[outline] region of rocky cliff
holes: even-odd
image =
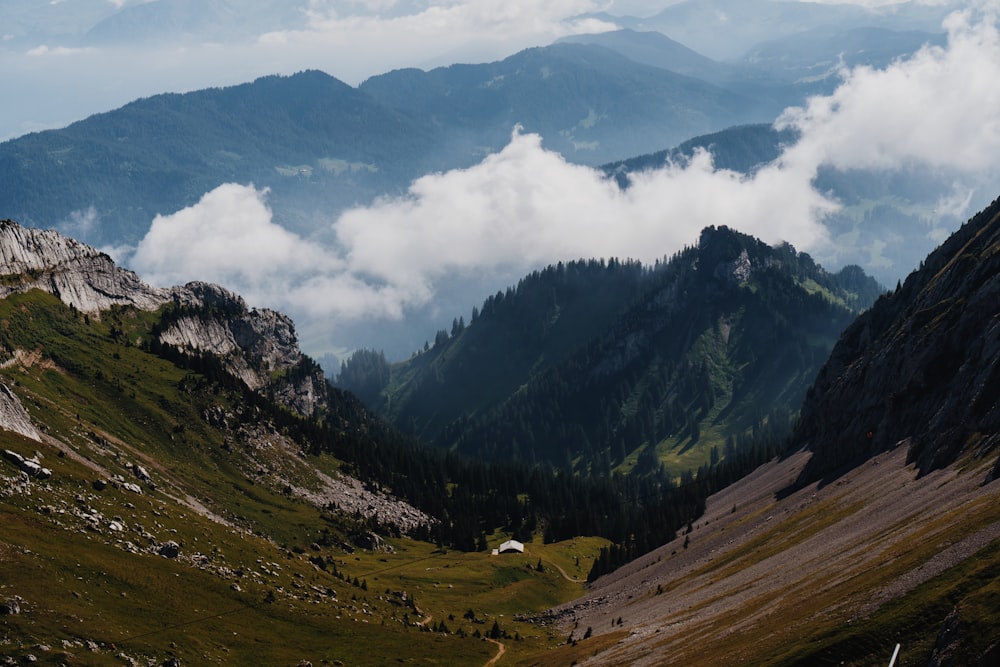
[[[171,298],[170,290],[154,288],[143,283],[135,273],[117,267],[108,255],[54,231],[28,228],[9,220],[1,220],[0,225],[0,298],[37,288],[54,294],[64,302],[83,312],[96,315],[114,305],[131,305],[148,310],[155,309]]]
[[[953,462],[965,453],[984,455],[995,452],[1000,441],[1000,218],[1000,199],[969,221],[925,260],[895,293],[882,298],[845,331],[806,397],[794,438],[811,449],[814,456],[800,478],[800,483],[831,477],[876,454],[903,444],[908,447],[908,461],[916,463],[922,474]]]
[[[230,372],[253,389],[272,392],[279,401],[301,414],[312,415],[326,407],[326,385],[322,370],[300,352],[293,322],[286,316],[271,310],[250,308],[242,298],[216,285],[198,282],[167,289],[148,286],[135,273],[117,266],[107,254],[53,231],[28,228],[4,219],[0,224],[0,298],[16,293],[38,289],[51,293],[81,312],[97,317],[114,306],[130,306],[151,311],[163,308],[169,312],[160,331],[160,341],[188,352],[209,353],[222,358]]]

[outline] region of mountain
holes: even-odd
[[[715,61],[656,31],[638,31],[630,29],[623,29],[610,32],[576,35],[563,38],[558,43],[588,44],[601,46],[616,52],[636,62],[657,67],[720,85],[723,85],[750,73],[730,64]]]
[[[299,351],[293,325],[287,317],[269,310],[250,310],[241,298],[217,286],[194,282],[180,288],[162,289],[145,286],[134,273],[117,267],[107,255],[54,232],[25,228],[9,220],[0,222],[0,258],[8,279],[0,291],[3,297],[38,290],[50,292],[74,311],[88,316],[121,307],[130,307],[146,310],[166,309],[164,317],[156,327],[158,343],[194,355],[208,354],[222,359],[226,370],[252,390],[268,392],[304,416],[312,416],[328,409],[323,372]],[[124,332],[115,327],[112,338],[124,337]]]
[[[790,130],[776,131],[772,125],[755,124],[728,128],[719,132],[692,138],[672,148],[609,163],[600,167],[604,172],[615,177],[621,187],[628,188],[630,174],[660,168],[669,162],[682,163],[692,157],[696,150],[706,150],[711,154],[714,166],[719,169],[726,169],[751,175],[756,169],[774,161],[781,155],[782,146],[794,143],[797,134]]]
[[[685,0],[670,4],[657,14],[643,19],[639,25],[629,26],[643,30],[656,30],[681,41],[698,52],[718,60],[736,61],[760,43],[829,26],[841,29],[875,27],[899,30],[939,31],[943,20],[950,10],[946,5],[936,6],[918,2],[896,3],[888,7],[872,8],[846,3],[776,2],[772,0]]]
[[[748,51],[740,63],[761,71],[778,80],[806,83],[828,80],[834,85],[839,82],[838,68],[864,66],[880,69],[884,68],[900,57],[914,53],[925,45],[944,46],[946,41],[945,33],[914,30],[893,30],[882,27],[865,27],[847,28],[827,25],[809,29],[799,33],[761,42]]]
[[[96,115],[65,128],[28,135],[0,145],[1,209],[29,224],[71,219],[73,212],[92,210],[98,222],[85,239],[93,244],[133,244],[143,237],[156,213],[170,213],[195,203],[204,193],[225,182],[249,182],[272,188],[272,204],[278,221],[301,230],[308,213],[343,206],[406,184],[417,174],[436,165],[425,161],[436,140],[436,135],[324,73],[311,71],[288,77],[267,77],[248,84],[222,89],[209,89],[181,95],[168,94],[135,101],[113,112]]]
[[[595,581],[583,597],[535,619],[570,639],[548,656],[549,664],[614,665],[654,664],[665,656],[682,664],[887,664],[895,654],[904,664],[991,665],[1000,660],[1000,578],[1000,449],[997,445],[997,290],[1000,208],[998,199],[947,239],[898,289],[882,297],[842,334],[804,402],[786,453],[707,500],[705,513],[672,542]]]
[[[583,479],[514,463],[489,465],[420,445],[380,420],[349,394],[328,386],[319,367],[298,350],[291,322],[281,314],[247,306],[239,296],[201,282],[167,289],[152,288],[95,249],[53,232],[27,228],[8,220],[0,223],[0,515],[4,529],[0,544],[0,617],[2,654],[19,662],[197,664],[205,662],[292,664],[303,661],[381,665],[400,657],[481,666],[499,648],[480,639],[517,642],[541,654],[551,643],[513,615],[540,611],[577,595],[600,547],[614,541],[644,552],[671,539],[690,517],[700,514],[709,485],[684,488],[641,480]],[[527,544],[523,554],[492,559],[489,550],[513,536]]]
[[[387,370],[380,365],[383,390],[374,404],[397,425],[439,445],[488,460],[526,460],[600,476],[615,470],[655,473],[663,461],[675,475],[719,459],[723,448],[732,459],[744,434],[772,428],[776,434],[794,411],[839,334],[879,293],[880,287],[855,266],[832,275],[789,246],[773,248],[727,228],[705,228],[697,245],[650,269],[630,262],[582,262],[555,266],[524,278],[518,286],[487,300],[468,325],[456,320],[450,332],[440,331],[432,348]],[[339,380],[348,390],[368,379],[365,395],[371,400],[373,371],[356,373],[346,364]]]
[[[1000,270],[1000,199],[960,228],[922,263],[897,290],[881,299],[846,330],[807,396],[795,435],[796,442],[808,443],[814,454],[800,481],[827,480],[879,453],[901,447],[907,450],[907,458],[922,474],[954,463],[963,456],[982,457],[995,454],[998,442],[995,432],[1000,424],[1000,358],[997,353],[996,306],[1000,297],[996,277]],[[1000,473],[1000,458],[994,471]]]
[[[691,136],[753,118],[766,119],[749,96],[738,95],[695,78],[640,64],[603,47],[563,43],[545,47],[528,49],[496,63],[477,65],[455,65],[426,72],[413,69],[396,71],[367,79],[359,89],[390,107],[469,133],[486,146],[504,145],[515,123],[543,136],[547,147],[559,152],[575,163],[596,164],[642,151],[652,141],[667,146]]]

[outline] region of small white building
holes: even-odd
[[[512,539],[501,544],[499,548],[499,553],[510,553],[515,552],[520,553],[524,553],[524,545],[520,542]]]

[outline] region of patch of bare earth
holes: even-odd
[[[574,627],[591,628],[594,634],[627,631],[628,636],[581,664],[598,665],[726,664],[755,663],[787,643],[800,641],[838,624],[859,622],[889,602],[967,558],[1000,536],[1000,481],[984,484],[989,467],[984,463],[961,472],[955,466],[918,478],[914,469],[905,465],[906,447],[897,447],[825,486],[813,484],[779,500],[777,495],[795,480],[810,454],[800,452],[782,461],[774,461],[709,499],[706,512],[690,533],[597,581],[586,596],[553,611],[553,622],[567,632]]]

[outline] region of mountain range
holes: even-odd
[[[572,160],[593,165],[644,152],[650,141],[668,147],[691,136],[745,122],[769,120],[770,114],[756,111],[754,100],[702,81],[631,61],[611,50],[595,46],[564,44],[524,51],[497,63],[453,66],[429,71],[401,70],[373,77],[355,89],[319,71],[309,71],[286,77],[267,77],[235,87],[153,96],[59,129],[31,134],[0,144],[0,206],[11,216],[28,224],[49,225],[92,210],[96,222],[78,235],[92,245],[133,244],[143,237],[154,215],[171,213],[196,202],[205,193],[226,182],[251,183],[271,191],[270,203],[279,223],[306,235],[317,232],[316,219],[330,219],[348,206],[366,204],[379,195],[400,193],[417,177],[437,170],[466,167],[507,145],[515,125],[542,135],[546,143]]]
[[[236,86],[148,97],[60,129],[30,134],[0,144],[0,210],[26,224],[53,228],[124,258],[148,232],[153,219],[197,204],[205,194],[226,183],[251,184],[264,194],[272,222],[336,253],[346,252],[331,225],[346,208],[367,206],[386,196],[407,199],[409,186],[422,175],[472,167],[507,145],[516,126],[541,135],[544,148],[575,162],[598,166],[626,188],[637,171],[662,167],[668,158],[683,163],[698,148],[708,148],[717,167],[748,174],[777,157],[795,135],[745,123],[769,121],[788,104],[801,104],[807,94],[834,86],[837,77],[803,83],[780,71],[773,58],[762,58],[762,65],[715,62],[658,33],[624,30],[523,51],[495,63],[390,71],[353,87],[315,69],[284,77],[271,76]],[[932,170],[912,170],[904,176],[868,170],[844,172],[823,168],[815,185],[845,205],[823,221],[834,243],[818,260],[828,267],[858,264],[884,284],[892,285],[929,250],[951,222],[928,231],[933,209],[953,194],[953,181]],[[419,342],[419,333],[440,326],[441,319],[499,287],[487,277],[441,280],[433,302],[405,308],[405,321],[395,328],[350,322],[305,322],[306,312],[296,312],[314,355],[328,357],[334,367],[348,351],[367,346],[386,350],[394,360],[409,354]],[[890,32],[876,28],[850,32],[857,48],[845,56],[848,62],[880,64],[893,53],[900,55],[941,38],[930,32]],[[790,41],[787,56],[804,70],[829,59],[832,39]],[[781,45],[770,45],[768,53],[783,54]],[[131,9],[153,11],[154,2]]]
[[[430,212],[457,225],[398,254],[351,255],[332,219],[350,207],[392,208],[414,226],[420,213],[418,190],[508,159],[507,145],[545,158],[545,171],[586,174],[585,180],[546,181],[543,198],[567,202],[585,184],[626,202],[654,180],[648,169],[702,171],[741,186],[789,164],[781,156],[800,135],[767,125],[783,107],[835,89],[841,64],[881,67],[925,44],[939,45],[944,5],[910,2],[883,7],[757,0],[681,0],[648,17],[581,16],[626,28],[525,50],[491,63],[390,71],[353,86],[317,70],[182,94],[154,95],[68,126],[0,144],[0,664],[270,664],[625,665],[693,664],[991,665],[1000,662],[1000,451],[999,198],[959,228],[953,218],[980,201],[939,168],[914,164],[900,170],[820,167],[804,185],[842,205],[821,223],[831,242],[819,257],[735,231],[743,213],[659,216],[655,224],[702,231],[648,262],[587,252],[502,283],[496,267],[408,274],[410,256],[473,252],[459,228],[476,224],[451,188],[452,205]],[[144,238],[154,216],[201,204],[223,183],[267,209],[233,218],[229,239],[267,218],[300,264],[358,264],[346,278],[366,282],[368,298],[405,287],[439,292],[397,327],[370,326],[355,337],[365,346],[340,364],[338,387],[304,350],[293,318],[210,282],[153,287],[111,258]],[[136,44],[205,53],[215,40],[244,45],[244,55],[333,18],[333,3],[211,0],[11,2],[0,8],[2,55],[14,63],[76,57],[82,68],[107,56],[137,53]],[[505,208],[533,178],[525,164],[514,181],[483,179],[510,220],[489,217],[500,238],[514,234],[525,208]],[[353,3],[350,12],[384,21],[433,13],[425,2]],[[951,20],[947,49],[996,33],[991,19],[964,32]],[[422,349],[397,362],[379,348],[395,335]],[[320,281],[323,300],[347,299],[337,284]],[[258,262],[249,268],[263,282],[276,276]],[[28,87],[14,85],[14,103],[27,102]]]
[[[298,352],[286,317],[246,306],[236,295],[203,283],[165,290],[148,287],[97,251],[53,233],[2,224],[5,297],[0,301],[3,450],[2,616],[4,653],[18,660],[106,663],[117,661],[336,661],[375,665],[397,655],[425,656],[455,664],[485,664],[498,650],[514,663],[645,664],[669,655],[694,665],[724,662],[882,664],[898,642],[907,661],[988,665],[997,652],[995,596],[998,530],[993,366],[998,202],[966,224],[892,293],[883,295],[845,331],[806,396],[793,435],[764,466],[726,454],[679,486],[643,483],[641,477],[552,474],[540,466],[486,465],[412,442],[366,411],[356,400],[321,383],[322,371]],[[726,229],[709,229],[698,245],[658,268],[667,276],[695,256],[708,289],[725,293],[726,276],[742,267],[757,294],[765,294],[767,269],[797,265],[817,283],[848,278],[819,275],[805,256],[760,245]],[[645,272],[596,262],[573,270],[638,279]],[[484,313],[441,339],[442,349],[499,314]],[[487,555],[512,533],[523,540],[523,554]],[[522,286],[493,305],[525,301],[532,290]],[[618,329],[621,350],[634,349],[635,330]],[[767,335],[753,347],[788,351]]]

